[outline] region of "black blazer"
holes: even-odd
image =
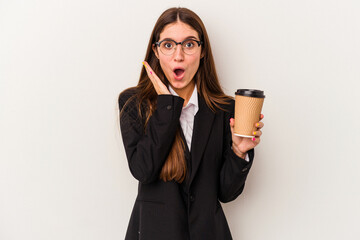
[[[199,109],[195,117],[191,147],[191,153],[186,149],[191,171],[182,185],[174,181],[164,182],[159,179],[159,174],[171,148],[177,128],[181,128],[179,120],[184,100],[180,97],[169,95],[158,95],[157,106],[144,131],[144,116],[140,117],[135,104],[136,100],[130,101],[124,106],[128,99],[133,95],[135,91],[126,91],[119,96],[119,107],[121,111],[120,122],[121,132],[131,174],[139,181],[138,193],[127,230],[125,240],[228,240],[232,239],[228,225],[219,201],[224,202],[232,201],[240,195],[243,190],[246,178],[254,157],[254,150],[249,150],[250,163],[236,156],[231,149],[232,142],[229,121],[233,115],[234,107],[234,100],[231,104],[223,106],[227,111],[218,110],[214,113],[206,104],[203,98],[199,95]]]

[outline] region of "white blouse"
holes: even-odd
[[[197,112],[199,108],[198,105],[198,97],[196,84],[190,98],[186,106],[183,107],[180,118],[180,124],[182,128],[188,147],[189,151],[191,151],[191,143],[193,131],[194,119]],[[171,86],[169,86],[169,90],[172,95],[178,96],[178,94],[173,90]],[[249,158],[247,153],[245,159],[245,160],[249,162]]]

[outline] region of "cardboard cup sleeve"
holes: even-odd
[[[259,122],[262,108],[265,96],[263,91],[254,89],[238,89],[235,95],[235,119],[234,134],[240,136],[244,137],[253,138],[254,137],[253,133],[256,129],[255,123]]]

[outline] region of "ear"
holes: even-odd
[[[152,49],[157,58],[159,59],[157,48],[154,43],[153,45],[152,43]]]

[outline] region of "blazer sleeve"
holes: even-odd
[[[120,127],[124,146],[130,170],[133,176],[142,183],[149,183],[158,179],[163,165],[171,149],[179,123],[180,116],[184,100],[179,97],[171,95],[159,95],[157,101],[157,105],[144,130],[144,123],[138,112],[135,100],[127,102],[129,96],[124,96],[120,95],[119,99],[120,119]]]
[[[223,156],[222,167],[221,165],[219,184],[219,195],[218,197],[221,202],[229,202],[237,198],[242,192],[244,188],[246,179],[253,162],[254,156],[254,149],[249,150],[247,153],[249,157],[249,162],[237,156],[233,151],[231,147],[232,145],[232,138],[231,131],[229,123],[231,117],[233,117],[234,107],[234,101],[232,101],[230,105],[230,110],[224,114],[225,119],[224,122],[224,131],[223,150],[224,148]]]

